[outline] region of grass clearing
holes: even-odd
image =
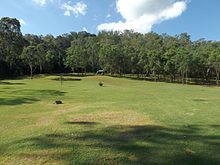
[[[50,76],[40,77],[33,80],[27,79],[0,81],[0,164],[96,164],[148,164],[169,165],[176,164],[183,165],[187,164],[210,165],[220,164],[220,89],[215,87],[209,87],[150,82],[102,76],[94,76],[82,77],[70,75],[65,75],[62,87],[59,81],[59,76]],[[59,105],[52,104],[58,99],[62,100],[65,104]],[[104,86],[100,87],[98,82],[103,82]]]

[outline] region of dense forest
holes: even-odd
[[[164,80],[172,82],[177,81],[184,83],[193,79],[202,82],[215,82],[219,85],[220,67],[220,42],[213,41],[209,41],[202,39],[196,41],[192,41],[187,33],[183,33],[179,35],[173,36],[165,34],[160,35],[156,33],[152,32],[146,34],[142,34],[131,31],[117,32],[101,32],[96,35],[83,31],[77,33],[73,32],[55,37],[52,35],[41,36],[30,34],[22,35],[18,19],[5,17],[0,20],[0,78],[15,76],[49,73],[62,73],[73,72],[84,73],[89,72],[95,74],[97,70],[102,69],[107,73],[121,76],[127,74],[134,74],[138,77],[152,77],[156,80]]]

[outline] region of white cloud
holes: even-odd
[[[71,16],[71,14],[75,15],[75,17],[78,17],[80,15],[85,15],[87,11],[87,6],[84,2],[80,1],[82,2],[78,2],[75,4],[71,4],[71,1],[67,1],[69,2],[63,4],[61,8],[64,10],[64,15],[67,16]]]
[[[105,17],[108,18],[112,17],[111,16],[111,14],[109,14]]]
[[[82,31],[88,32],[88,29],[85,27],[83,27]]]
[[[26,25],[26,23],[23,19],[19,19],[19,21],[21,25],[21,26]]]
[[[109,23],[105,23],[98,26],[97,28],[99,31],[104,30],[111,31],[111,30],[115,31],[132,30],[142,33],[146,33],[150,31],[151,31],[153,25],[157,24],[163,21],[178,17],[179,16],[186,10],[188,1],[184,0],[177,0],[179,1],[173,0],[117,0],[116,3],[117,10],[125,20],[124,22],[122,21]]]
[[[43,6],[47,3],[49,2],[53,2],[53,0],[32,0],[38,5]]]

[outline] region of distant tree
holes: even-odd
[[[99,43],[98,38],[93,36],[91,38],[91,36],[87,38],[86,43],[87,46],[86,47],[89,58],[88,61],[89,66],[88,66],[89,68],[88,69],[94,73],[99,69],[100,69],[99,60],[98,51],[99,53],[99,45],[100,47]]]
[[[145,35],[145,45],[147,53],[148,59],[148,69],[149,67],[154,76],[158,75],[158,77],[157,77],[159,80],[159,75],[163,72],[164,64],[164,60],[163,53],[164,55],[163,41],[161,36],[153,32],[151,32]]]
[[[46,47],[42,42],[40,45],[39,43],[36,47],[36,52],[37,50],[36,54],[38,59],[39,69],[40,67],[40,72],[41,74],[44,66],[45,66],[46,58],[45,53],[46,55]]]
[[[133,32],[134,31],[125,30],[121,35],[121,48],[120,48],[123,53],[124,59],[124,66],[125,64],[124,71],[127,73],[135,73],[139,77],[140,74],[143,73],[143,67],[140,62],[140,56],[141,49],[144,43],[142,34]]]
[[[126,72],[129,62],[128,64],[129,57],[127,53],[127,46],[126,48],[124,43],[123,45],[123,34],[122,34],[119,32],[102,32],[98,34],[100,41],[100,49],[99,53],[100,63],[101,67],[105,70],[108,71],[113,74],[114,73],[121,75]]]
[[[216,80],[217,86],[219,86],[220,70],[220,47],[218,44],[217,47],[212,51],[208,60],[209,60],[209,63],[214,70],[215,70],[216,76]]]
[[[177,72],[176,66],[175,63],[175,59],[177,55],[177,50],[179,46],[177,38],[171,36],[165,35],[163,35],[163,39],[165,51],[164,58],[165,62],[164,67],[164,71],[169,75],[170,81],[171,82],[173,82],[175,80],[175,76]]]
[[[93,38],[94,36],[86,32],[79,32],[77,36],[77,39],[74,39],[71,43],[71,48],[70,46],[67,50],[67,56],[65,64],[73,70],[71,71],[78,71],[86,73],[89,66],[94,66],[95,61],[94,60],[96,59],[93,59],[97,52],[97,48],[95,45]]]
[[[2,19],[1,17],[0,24],[0,31],[6,33],[13,33],[19,36],[23,35],[22,34],[20,29],[21,27],[20,22],[15,18],[3,17]]]
[[[208,80],[208,79],[210,75],[210,70],[209,59],[208,61],[211,51],[212,53],[213,48],[212,46],[212,42],[210,41],[205,41],[204,39],[200,39],[200,40],[194,42],[193,44],[193,48],[192,53],[193,51],[192,68],[192,77],[199,78],[199,77],[205,79],[203,80]]]
[[[175,58],[176,66],[177,70],[181,76],[182,80],[182,84],[184,84],[186,79],[186,82],[187,84],[188,74],[190,72],[190,68],[192,63],[192,50],[190,37],[187,33],[183,33],[178,36],[177,35],[179,46],[176,51],[177,51],[177,54]]]
[[[40,36],[31,34],[26,34],[25,33],[24,38],[28,43],[28,45],[35,46],[42,43],[43,42],[42,38],[44,37]]]
[[[22,53],[21,57],[24,62],[24,63],[28,65],[30,70],[30,74],[31,78],[33,78],[33,74],[35,70],[39,65],[40,62],[37,50],[37,47],[35,46],[28,46],[24,48]]]
[[[45,46],[45,57],[44,70],[48,73],[58,72],[56,71],[59,70],[57,66],[59,62],[59,53],[57,49],[57,47],[55,41],[55,37],[52,35],[47,35],[43,37],[43,43]]]
[[[186,32],[176,36],[162,35],[152,32],[145,34],[138,33],[128,30],[122,32],[112,31],[108,32],[106,31],[100,32],[97,36],[84,31],[80,32],[71,32],[67,34],[60,35],[56,37],[52,35],[41,36],[30,34],[22,35],[20,22],[14,18],[5,17],[0,19],[0,76],[9,75],[9,76],[22,74],[29,70],[32,77],[32,73],[57,73],[73,71],[78,72],[95,72],[101,69],[108,73],[121,75],[129,73],[136,74],[138,77],[145,74],[145,76],[154,75],[155,80],[168,77],[171,82],[181,77],[182,84],[194,78],[200,81],[206,81],[215,76],[217,80],[217,84],[219,84],[219,62],[220,42],[208,41],[201,39],[197,41],[191,41],[190,37]]]
[[[20,23],[17,19],[6,17],[0,19],[0,44],[1,52],[0,50],[1,55],[0,60],[7,64],[10,70],[14,71],[14,69],[18,67],[20,56],[20,55],[25,44],[26,44],[24,39],[20,30]]]
[[[65,70],[65,62],[67,55],[66,50],[71,46],[71,42],[68,36],[69,35],[62,35],[64,36],[59,36],[55,38],[55,40],[56,54],[57,58],[56,65],[58,72],[64,72]]]

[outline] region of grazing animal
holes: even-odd
[[[103,70],[99,70],[95,73],[98,75],[98,74],[102,74],[103,75],[105,71]]]
[[[56,100],[55,103],[55,104],[59,105],[57,104],[62,104],[64,103],[60,100]]]

